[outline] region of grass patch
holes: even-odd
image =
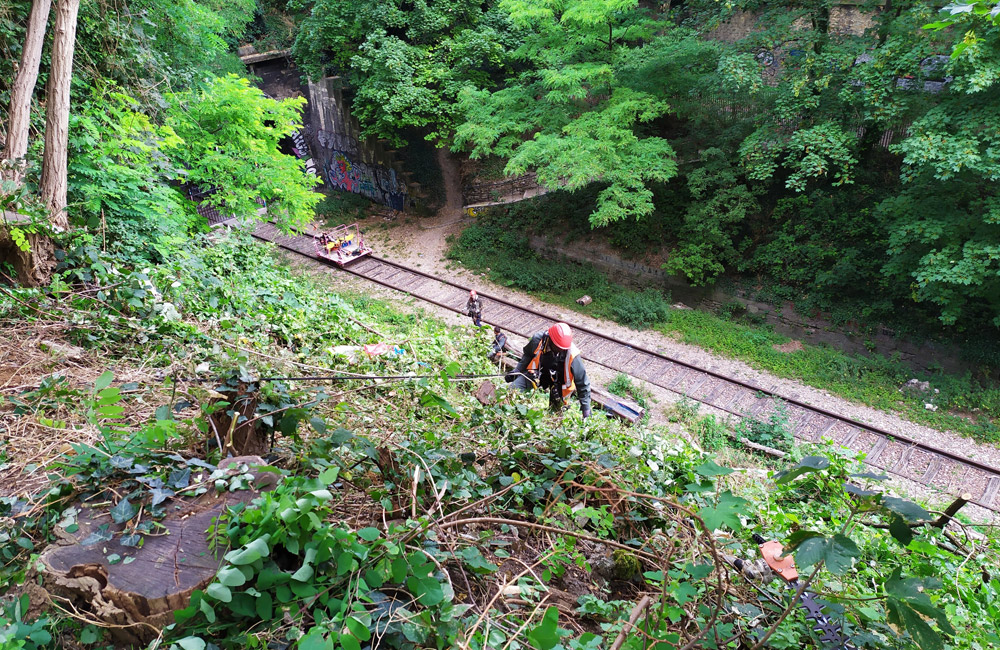
[[[882,410],[897,412],[912,421],[942,430],[951,430],[989,444],[1000,442],[1000,429],[994,421],[1000,417],[1000,387],[968,375],[918,373],[898,360],[876,355],[869,357],[850,355],[827,346],[804,345],[802,350],[786,354],[773,348],[791,340],[763,324],[738,322],[735,306],[728,309],[728,318],[696,310],[670,310],[668,297],[651,288],[641,292],[612,283],[592,266],[564,259],[544,259],[530,249],[523,222],[496,210],[483,215],[454,241],[448,256],[473,269],[486,272],[491,281],[525,291],[547,302],[637,328],[649,327],[715,353],[747,362],[755,367]],[[940,393],[919,395],[901,393],[898,388],[913,377],[929,381]],[[574,301],[585,293],[595,301],[584,307]],[[971,413],[976,419],[958,416],[952,412]],[[925,408],[928,402],[937,407],[936,412]]]
[[[323,200],[317,205],[316,210],[317,219],[321,219],[326,227],[333,227],[339,225],[353,223],[364,219],[373,205],[371,201],[362,195],[349,192],[335,191],[325,195]]]
[[[926,376],[918,373],[898,361],[878,355],[867,357],[849,355],[827,346],[804,345],[802,349],[792,353],[779,352],[773,347],[791,340],[764,327],[738,323],[696,310],[674,310],[669,322],[656,328],[665,333],[678,336],[680,340],[723,355],[739,359],[779,376],[794,379],[843,397],[883,410],[899,412],[913,421],[940,429],[949,429],[985,442],[1000,443],[1000,429],[991,421],[1000,415],[1000,389],[981,383],[969,375],[958,376],[941,373]],[[941,391],[937,394],[911,395],[901,393],[898,388],[915,375]],[[978,421],[954,415],[948,411],[976,412],[980,417]],[[924,405],[932,402],[939,410],[929,411]]]
[[[654,289],[636,291],[611,282],[591,265],[564,259],[555,260],[542,257],[529,247],[527,234],[518,228],[514,219],[497,211],[491,211],[463,231],[449,251],[448,256],[471,268],[487,271],[489,278],[496,283],[526,291],[547,300],[596,317],[612,320],[633,328],[642,328],[664,323],[670,318],[669,296]],[[589,295],[594,300],[590,305],[581,306],[574,301],[583,295]]]

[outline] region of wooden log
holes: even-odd
[[[169,513],[160,522],[165,529],[144,537],[143,547],[121,546],[119,534],[127,524],[111,524],[107,530],[116,534],[115,540],[86,545],[81,543],[108,521],[106,506],[99,509],[81,505],[77,531],[45,549],[39,557],[41,582],[51,596],[68,600],[80,611],[117,627],[109,628],[118,648],[124,645],[144,645],[158,636],[161,629],[174,621],[174,611],[186,607],[194,590],[205,588],[213,579],[222,561],[226,545],[211,550],[205,533],[227,506],[249,502],[262,491],[272,489],[277,479],[273,473],[261,473],[255,476],[254,489],[216,494],[214,490],[190,501],[177,499],[182,507]],[[228,458],[220,467],[237,467],[241,464],[252,466],[265,464],[260,457]],[[113,565],[108,558],[118,554],[120,559]]]
[[[953,502],[938,519],[934,521],[930,526],[941,529],[945,527],[957,513],[973,496],[969,493],[964,493]]]

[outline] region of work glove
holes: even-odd
[[[591,416],[592,411],[590,406],[581,406],[582,416],[584,420]]]
[[[517,378],[517,373],[513,372],[512,372],[504,374],[504,378],[507,383],[511,383],[515,381]]]

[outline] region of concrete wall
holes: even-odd
[[[351,114],[337,77],[329,77],[317,82],[308,82],[308,95],[311,131],[315,154],[330,187],[363,195],[374,201],[397,210],[405,209],[408,199],[407,188],[402,167],[395,159],[392,151],[386,149],[381,142],[371,138],[362,138],[360,124]]]

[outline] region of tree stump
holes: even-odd
[[[0,222],[0,264],[7,263],[13,268],[16,280],[24,286],[42,286],[48,283],[56,266],[54,244],[49,237],[43,235],[24,233],[29,247],[28,251],[21,250],[14,241],[12,230],[20,224],[30,224],[30,217],[15,213],[4,211],[3,218]]]
[[[484,405],[490,405],[496,403],[496,389],[492,381],[486,379],[476,391],[475,396],[480,403]]]
[[[275,474],[262,473],[255,476],[254,489],[217,494],[210,492],[190,501],[177,500],[180,507],[160,521],[166,532],[145,536],[142,548],[121,546],[119,534],[114,540],[83,546],[82,542],[108,520],[107,512],[82,506],[78,521],[79,529],[61,541],[46,548],[39,557],[42,584],[53,599],[68,601],[80,612],[115,626],[110,631],[118,645],[144,645],[158,636],[160,629],[174,621],[174,611],[186,607],[194,590],[205,588],[214,578],[227,548],[210,550],[206,532],[227,506],[249,502],[261,492],[272,488],[276,482]],[[236,464],[264,465],[260,457],[228,458],[220,467]],[[108,530],[119,533],[125,524],[112,524]],[[121,560],[113,564],[107,558],[118,554]]]
[[[219,391],[220,395],[213,403],[224,401],[229,405],[212,414],[209,419],[209,445],[221,443],[224,455],[229,452],[240,456],[249,455],[266,455],[270,449],[267,434],[259,429],[260,420],[254,421],[254,416],[259,400],[257,392],[250,389],[250,385],[241,382],[235,389]]]

